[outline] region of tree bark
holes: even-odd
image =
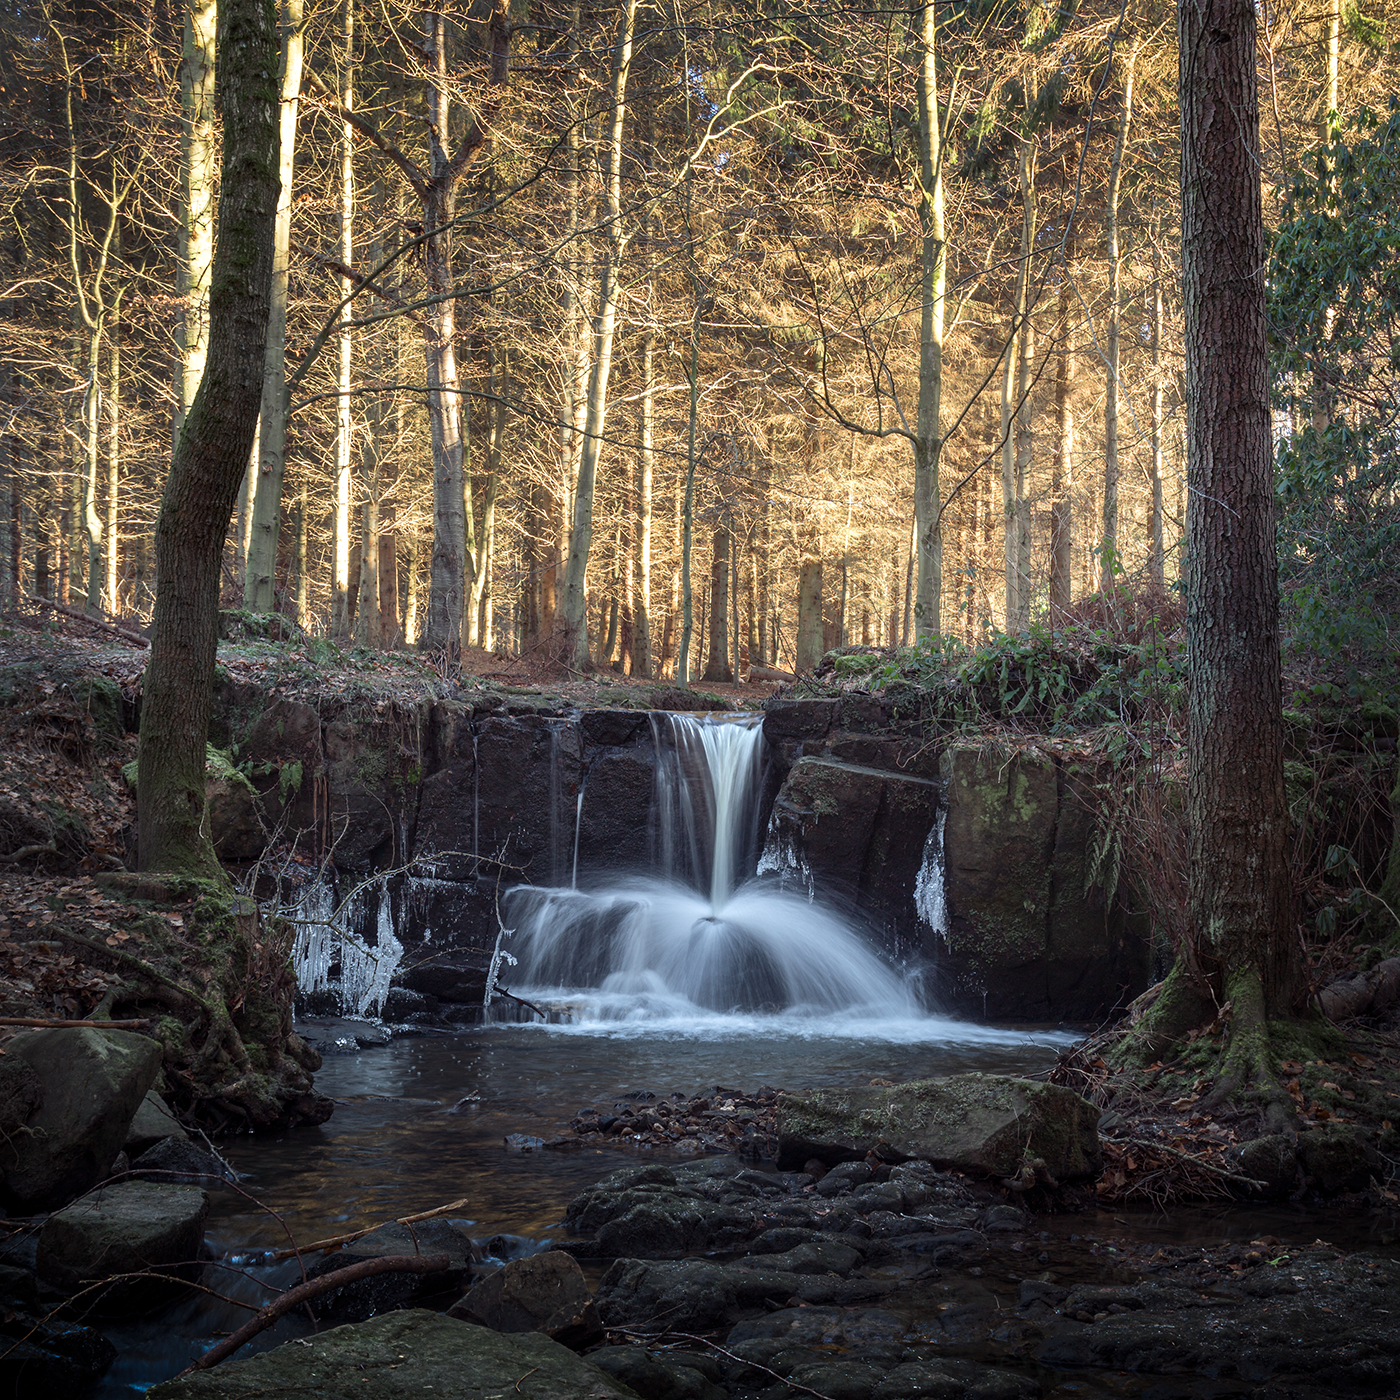
[[[798,596],[798,626],[794,669],[798,674],[814,670],[820,662],[824,653],[823,614],[823,591],[821,545],[814,527],[809,525],[802,533],[799,543],[802,552]]]
[[[920,157],[921,291],[920,351],[914,493],[917,545],[917,580],[914,605],[915,639],[936,636],[941,628],[942,532],[939,472],[941,447],[940,426],[946,275],[946,243],[940,122],[937,103],[936,56],[937,21],[935,5],[929,0],[923,7],[921,21],[921,59],[918,89]]]
[[[1164,388],[1162,374],[1162,338],[1164,314],[1160,238],[1160,220],[1154,205],[1152,230],[1153,250],[1152,321],[1151,342],[1152,369],[1150,447],[1152,500],[1151,505],[1151,541],[1150,576],[1159,590],[1165,587],[1165,568],[1163,502],[1163,445],[1162,441]]]
[[[644,334],[642,360],[641,437],[638,460],[637,521],[637,591],[634,618],[634,642],[633,675],[646,678],[653,675],[651,627],[651,560],[652,550],[655,389],[654,362],[655,334],[649,330]]]
[[[176,280],[180,309],[176,330],[177,352],[173,441],[177,440],[202,378],[210,331],[211,266],[214,253],[215,92],[216,32],[219,21],[215,0],[186,0],[181,65],[181,203]]]
[[[1264,1016],[1290,1014],[1300,978],[1286,862],[1287,820],[1284,792],[1278,605],[1264,274],[1268,253],[1261,212],[1255,9],[1250,0],[1184,0],[1179,9],[1183,284],[1189,453],[1187,629],[1192,671],[1189,706],[1188,792],[1191,951],[1214,984],[1219,1006],[1233,1000],[1234,1010],[1234,1048],[1254,1060]],[[1226,1065],[1225,1078],[1247,1078],[1259,1065]]]
[[[275,12],[267,0],[224,0],[220,16],[220,84],[223,118],[223,159],[217,243],[210,281],[210,338],[203,379],[185,420],[164,489],[156,529],[157,592],[142,704],[138,766],[138,867],[225,880],[205,825],[205,756],[216,653],[220,562],[232,507],[251,447],[260,402],[278,186],[277,133],[277,29]]]
[[[729,656],[729,588],[730,532],[727,525],[722,524],[715,530],[713,541],[710,599],[709,653],[706,666],[701,679],[708,682],[731,682],[734,678]]]
[[[1100,587],[1105,591],[1113,587],[1116,574],[1121,570],[1118,533],[1120,349],[1122,306],[1122,262],[1119,240],[1119,207],[1123,162],[1128,142],[1132,113],[1135,67],[1139,47],[1134,44],[1126,65],[1119,127],[1110,168],[1105,216],[1109,267],[1109,298],[1107,336],[1105,418],[1105,460],[1102,527],[1100,551]]]
[[[297,124],[303,62],[303,0],[282,0],[280,29],[279,192],[275,223],[271,298],[263,374],[256,474],[251,490],[251,528],[245,577],[244,606],[254,612],[272,612],[276,602],[275,588],[286,456],[288,401],[285,368],[291,214]]]
[[[574,500],[574,510],[563,589],[562,612],[567,658],[576,669],[586,669],[588,658],[585,597],[588,560],[592,542],[595,483],[607,413],[607,399],[620,288],[621,265],[629,239],[622,226],[621,189],[626,98],[638,0],[625,0],[613,61],[610,132],[605,179],[605,196],[608,227],[607,244],[599,277],[597,312],[594,318],[592,356],[586,415]]]
[[[356,285],[348,271],[354,267],[353,223],[355,208],[354,162],[354,129],[351,118],[354,108],[354,0],[342,0],[341,49],[340,126],[339,257],[344,271],[338,281],[343,304],[339,315],[335,453],[333,511],[333,559],[331,613],[331,636],[348,640],[358,600],[351,595],[351,517],[352,383],[354,335],[349,323],[353,314],[350,299]]]
[[[1071,604],[1072,588],[1074,435],[1073,392],[1076,367],[1072,323],[1076,303],[1071,283],[1075,273],[1071,232],[1064,251],[1065,260],[1059,298],[1059,319],[1063,340],[1058,358],[1055,391],[1056,414],[1058,431],[1051,489],[1050,607],[1052,622],[1060,620]]]

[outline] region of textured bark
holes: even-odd
[[[285,380],[285,360],[291,214],[296,135],[303,60],[303,0],[283,0],[280,25],[279,194],[275,222],[271,298],[263,374],[256,477],[251,490],[251,524],[245,580],[244,605],[255,612],[271,612],[275,605],[275,583],[285,467],[288,401]]]
[[[1300,980],[1286,860],[1287,815],[1284,796],[1280,664],[1264,272],[1268,261],[1260,196],[1255,12],[1250,0],[1185,0],[1179,10],[1183,206],[1182,249],[1189,463],[1187,625],[1191,664],[1188,789],[1191,954],[1213,982],[1220,1002],[1238,994],[1259,1002],[1267,1015],[1289,1013]]]
[[[731,682],[734,678],[729,656],[729,627],[730,531],[722,525],[714,532],[710,596],[710,642],[708,660],[701,679],[708,682]]]
[[[261,392],[278,187],[277,138],[277,29],[275,12],[268,0],[224,0],[220,20],[221,93],[224,128],[218,239],[211,276],[209,348],[204,375],[174,452],[155,531],[157,588],[141,716],[138,773],[139,868],[223,878],[205,826],[205,748],[212,701],[221,556],[232,508],[253,440]]]
[[[1136,44],[1127,60],[1118,133],[1110,169],[1105,218],[1109,268],[1109,299],[1107,337],[1105,415],[1105,461],[1100,566],[1100,587],[1106,590],[1112,587],[1119,564],[1118,522],[1120,355],[1122,304],[1122,261],[1119,239],[1119,204],[1123,164],[1131,125],[1135,67],[1138,51]]]
[[[641,437],[638,459],[637,532],[637,590],[634,614],[634,638],[633,675],[649,678],[653,673],[651,629],[651,556],[653,515],[654,429],[654,359],[655,333],[648,331],[644,336],[642,359]]]
[[[822,564],[819,541],[809,534],[802,540],[803,552],[799,577],[798,624],[796,645],[795,670],[798,674],[815,669],[820,662],[824,651],[822,608],[823,595]]]
[[[214,0],[187,0],[184,12],[184,35],[181,62],[181,203],[175,288],[181,307],[176,329],[175,408],[172,439],[177,440],[202,378],[210,331],[211,266],[214,253],[214,212],[216,145],[214,130],[217,7]]]
[[[1153,270],[1151,351],[1152,359],[1152,383],[1150,399],[1150,462],[1152,494],[1150,531],[1151,547],[1149,566],[1150,577],[1160,590],[1165,585],[1165,565],[1163,511],[1163,445],[1162,440],[1164,387],[1162,373],[1162,337],[1164,313],[1160,241],[1160,220],[1154,206],[1153,219]]]
[[[352,383],[354,335],[349,323],[353,315],[351,299],[355,283],[346,271],[340,275],[339,288],[342,304],[337,342],[338,354],[333,522],[333,545],[331,635],[337,638],[349,638],[358,600],[351,593],[351,517]],[[340,124],[339,255],[343,269],[354,268],[353,224],[355,208],[354,160],[355,133],[351,118],[354,108],[354,0],[342,0]]]
[[[942,531],[939,461],[946,273],[946,246],[941,137],[937,102],[936,59],[937,22],[935,5],[926,3],[921,21],[921,60],[918,87],[920,157],[921,305],[919,388],[915,450],[914,504],[917,544],[917,579],[913,612],[916,638],[935,636],[941,631]]]
[[[626,99],[638,0],[625,0],[613,61],[610,125],[604,184],[607,222],[607,244],[599,276],[597,309],[594,319],[586,417],[582,439],[562,603],[562,624],[565,634],[566,654],[572,665],[581,669],[588,665],[585,594],[588,561],[592,543],[595,483],[607,413],[607,402],[618,305],[621,293],[621,267],[629,239],[622,226],[621,189]]]
[[[1057,440],[1051,487],[1050,605],[1052,622],[1056,621],[1071,604],[1072,592],[1074,437],[1073,391],[1076,367],[1072,323],[1077,303],[1073,293],[1074,264],[1072,243],[1067,240],[1065,250],[1065,267],[1059,295],[1059,318],[1063,339],[1056,369],[1055,394]]]

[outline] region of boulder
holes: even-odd
[[[148,1400],[244,1400],[253,1395],[277,1396],[279,1400],[316,1400],[353,1395],[358,1400],[422,1400],[429,1395],[452,1400],[499,1400],[502,1396],[536,1400],[633,1400],[631,1392],[560,1344],[536,1333],[505,1334],[418,1309],[391,1313],[357,1325],[342,1326],[243,1360],[230,1360],[212,1370],[166,1382],[146,1391]]]
[[[1262,1183],[1258,1189],[1260,1194],[1270,1199],[1286,1199],[1297,1188],[1298,1162],[1294,1144],[1290,1136],[1275,1134],[1245,1142],[1238,1150],[1238,1169],[1241,1175]]]
[[[43,1104],[44,1096],[43,1084],[35,1068],[25,1060],[11,1055],[0,1058],[0,1137],[8,1138],[34,1115]]]
[[[8,1206],[31,1213],[61,1206],[103,1180],[123,1143],[136,1112],[161,1068],[161,1046],[154,1040],[129,1032],[73,1028],[34,1031],[17,1036],[6,1045],[7,1059],[23,1060],[33,1068],[43,1088],[43,1102],[22,1130],[0,1141],[0,1168],[4,1173],[4,1196]]]
[[[1043,1173],[1061,1182],[1098,1175],[1102,1161],[1097,1132],[1098,1111],[1067,1088],[1002,1076],[968,1074],[885,1087],[817,1090],[805,1095],[783,1094],[778,1099],[779,1167],[789,1169],[815,1156],[828,1163],[858,1159],[872,1152],[889,1160],[920,1159],[939,1167],[987,1176],[1011,1177],[1028,1162],[1043,1162]]]
[[[638,1346],[606,1346],[589,1353],[587,1359],[644,1400],[726,1400],[727,1392],[721,1387],[722,1371],[714,1359],[691,1353],[662,1352],[655,1353]]]
[[[226,862],[246,862],[256,860],[263,852],[267,840],[259,815],[257,794],[246,778],[232,770],[215,775],[212,771],[206,783],[206,809],[210,838],[219,857]]]
[[[421,1305],[433,1299],[441,1306],[460,1291],[480,1253],[472,1239],[447,1221],[439,1219],[422,1222],[411,1227],[393,1221],[317,1262],[308,1272],[308,1278],[319,1278],[360,1262],[385,1256],[447,1254],[450,1268],[433,1274],[387,1273],[358,1280],[320,1296],[314,1305],[318,1315],[346,1321],[361,1321],[384,1312]]]
[[[564,1345],[579,1348],[601,1338],[602,1326],[580,1266],[573,1257],[557,1250],[507,1262],[504,1266],[475,1284],[449,1311],[450,1316],[508,1333],[539,1331]]]
[[[602,1277],[595,1295],[599,1316],[606,1327],[634,1327],[656,1325],[680,1332],[703,1332],[766,1312],[768,1304],[784,1302],[798,1292],[803,1279],[793,1273],[764,1268],[742,1268],[695,1260],[662,1262],[618,1258]]]
[[[135,1160],[130,1167],[132,1174],[146,1180],[205,1188],[216,1187],[231,1179],[229,1171],[224,1163],[212,1153],[182,1137],[161,1139]]]
[[[147,1093],[138,1107],[129,1127],[123,1149],[133,1161],[162,1140],[169,1138],[184,1141],[187,1134],[161,1097],[153,1091]]]
[[[11,1313],[0,1325],[0,1395],[18,1397],[63,1397],[87,1395],[109,1368],[118,1354],[113,1344],[98,1331],[71,1323],[43,1321],[39,1318]]]
[[[154,1268],[166,1273],[178,1270],[183,1278],[197,1273],[209,1201],[203,1190],[193,1187],[131,1180],[104,1187],[48,1217],[39,1234],[37,1261],[39,1277],[56,1287],[71,1291],[92,1282]]]
[[[773,805],[761,870],[797,870],[815,893],[853,904],[872,926],[883,931],[890,951],[901,954],[917,949],[923,936],[914,899],[928,834],[938,813],[939,787],[935,782],[897,772],[824,758],[801,757],[792,765]]]
[[[772,699],[765,703],[764,735],[770,744],[785,739],[820,739],[825,737],[836,718],[839,704],[836,699]]]
[[[1383,1170],[1379,1156],[1358,1129],[1342,1125],[1328,1125],[1299,1133],[1296,1142],[1297,1162],[1310,1186],[1325,1195],[1365,1187],[1372,1175]]]

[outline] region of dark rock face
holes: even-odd
[[[0,1394],[17,1397],[34,1396],[62,1397],[83,1395],[105,1374],[118,1354],[109,1340],[94,1329],[65,1322],[51,1322],[12,1313],[0,1325]]]
[[[7,1055],[29,1063],[43,1087],[43,1103],[26,1123],[28,1131],[12,1133],[0,1146],[0,1167],[4,1173],[4,1193],[10,1204],[24,1211],[39,1211],[64,1205],[105,1178],[126,1137],[132,1119],[160,1069],[161,1049],[157,1041],[129,1032],[82,1029],[52,1029],[20,1034],[6,1045]]]
[[[603,1330],[580,1266],[572,1256],[557,1250],[509,1262],[473,1286],[449,1311],[450,1316],[508,1333],[538,1331],[574,1349],[601,1339]]]
[[[763,868],[775,868],[798,878],[809,877],[816,894],[852,905],[883,936],[887,947],[897,954],[918,949],[922,937],[915,902],[915,886],[928,833],[936,818],[940,790],[934,782],[892,771],[822,758],[802,757],[793,764],[773,806]]]
[[[997,1019],[1012,1017],[1043,1019],[1100,1016],[1130,999],[1148,985],[1149,963],[1146,918],[1126,916],[1120,900],[1109,906],[1101,885],[1088,878],[1095,813],[1077,794],[1089,789],[1088,775],[1069,773],[1055,757],[1029,748],[1007,758],[983,744],[954,743],[942,758],[947,810],[943,839],[948,930],[939,959],[940,993],[955,1006]]]

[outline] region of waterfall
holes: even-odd
[[[949,932],[946,899],[946,859],[944,847],[946,808],[940,806],[937,818],[925,843],[921,866],[916,879],[914,895],[916,909],[921,920],[933,932],[945,941]]]
[[[654,713],[650,721],[658,755],[653,800],[655,875],[628,877],[589,889],[516,887],[504,896],[504,915],[520,965],[514,977],[532,999],[566,1003],[565,1016],[579,1020],[685,1020],[701,1013],[912,1018],[922,1014],[910,989],[839,916],[805,893],[787,892],[776,879],[756,875],[765,756],[761,715],[719,716]]]

